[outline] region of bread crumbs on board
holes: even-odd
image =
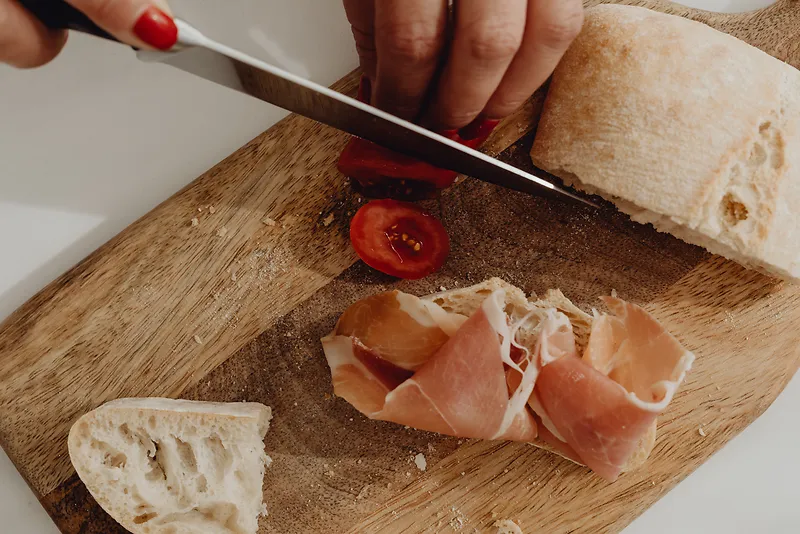
[[[702,437],[706,437],[707,434],[706,433],[702,426],[701,425],[698,429],[698,434]]]
[[[493,526],[497,528],[497,534],[524,534],[519,525],[513,521],[508,519],[503,519],[495,522]]]
[[[273,227],[277,225],[277,222],[273,219],[269,217],[266,217],[261,220],[261,222],[268,226]]]
[[[192,227],[196,227],[199,225],[199,221],[197,217],[195,217],[191,219],[191,225]]]
[[[356,500],[361,500],[366,496],[368,491],[370,487],[370,484],[367,484],[360,490],[356,497]]]
[[[414,458],[414,462],[417,467],[420,471],[426,471],[427,466],[427,462],[425,457],[423,453],[418,453]]]
[[[454,517],[449,521],[449,525],[452,530],[457,531],[461,530],[468,521],[462,512],[454,505],[450,507],[450,512],[454,514]]]
[[[224,226],[220,228],[217,231],[216,235],[219,237],[224,237],[227,235],[228,231],[228,229]]]
[[[201,337],[197,335],[194,335],[193,337],[194,341],[198,344],[203,344],[203,341]]]

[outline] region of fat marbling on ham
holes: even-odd
[[[506,291],[499,287],[482,300],[468,316],[446,310],[436,302],[397,291],[384,292],[356,302],[341,316],[333,332],[321,341],[331,370],[334,392],[368,417],[458,437],[543,443],[563,456],[588,467],[611,482],[652,449],[656,418],[668,405],[695,358],[644,309],[611,296],[603,299],[613,315],[595,313],[586,349],[579,355],[570,318],[556,307],[531,302],[524,315],[512,317],[506,313]],[[525,336],[528,347],[518,341]]]

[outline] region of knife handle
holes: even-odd
[[[20,4],[35,16],[47,27],[54,30],[69,29],[92,35],[117,42],[120,41],[94,23],[88,16],[63,0],[18,0]]]

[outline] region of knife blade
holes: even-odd
[[[138,57],[146,61],[159,61],[205,79],[262,100],[284,109],[442,168],[470,176],[493,184],[523,192],[540,194],[544,191],[552,191],[593,207],[596,205],[543,179],[407,121],[401,119],[355,99],[243,53],[211,39],[183,20],[175,19],[180,34],[176,50],[164,52],[139,50]],[[247,74],[253,71],[245,67],[257,68],[261,75],[256,80]]]

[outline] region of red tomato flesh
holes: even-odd
[[[374,198],[393,198],[399,200],[409,200],[433,197],[437,189],[445,189],[453,184],[457,176],[456,172],[435,167],[427,163],[393,151],[361,138],[353,137],[344,148],[337,165],[339,171],[358,183],[366,196]],[[438,133],[452,140],[475,149],[484,142],[500,121],[481,118],[477,118],[470,124],[459,130],[445,130]],[[362,76],[358,92],[358,98],[361,102],[370,103],[371,93],[371,82],[366,76]]]
[[[449,238],[442,224],[434,217],[415,204],[387,199],[371,201],[359,209],[350,224],[350,236],[353,247],[359,256],[367,265],[388,275],[406,279],[417,279],[422,278],[438,270],[444,263],[449,253]]]

